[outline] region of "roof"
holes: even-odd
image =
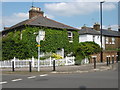
[[[109,30],[103,29],[102,32],[104,36],[119,36],[120,38],[120,32],[118,31]]]
[[[79,31],[77,32],[81,35],[86,34],[96,35],[100,35],[101,33],[100,31],[95,30],[92,28],[84,28],[86,29],[82,29]],[[120,32],[118,31],[109,30],[105,29],[102,29],[102,34],[102,35],[107,36],[109,36],[120,37]]]
[[[79,29],[66,25],[61,23],[53,20],[46,17],[40,16],[36,16],[38,17],[34,17],[30,19],[28,19],[17,24],[12,26],[8,29],[4,30],[4,31],[17,28],[21,26],[27,25],[34,26],[39,26],[50,27],[55,28],[66,29],[77,30]]]
[[[82,29],[79,31],[77,32],[81,35],[86,34],[99,35],[100,35],[100,32],[97,31],[91,28],[84,28],[86,29]]]

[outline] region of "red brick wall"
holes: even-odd
[[[103,51],[103,62],[106,62],[106,57],[109,56],[110,56],[110,60],[112,61],[112,55],[114,55],[114,61],[116,61],[116,59],[117,51]],[[100,53],[96,54],[90,56],[92,57],[93,56],[97,56],[97,62],[100,62]],[[93,59],[91,57],[90,62],[91,63],[93,63]]]

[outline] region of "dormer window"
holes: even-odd
[[[69,42],[73,42],[73,33],[70,31],[68,31],[68,38]]]

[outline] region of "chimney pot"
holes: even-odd
[[[35,7],[32,6],[29,11],[29,19],[30,19],[37,16],[44,16],[44,12],[40,10],[42,9],[39,9],[41,8]]]
[[[95,23],[93,26],[94,29],[98,31],[100,31],[100,24],[99,23]]]

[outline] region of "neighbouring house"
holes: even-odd
[[[30,10],[29,11],[29,19],[28,19],[10,27],[4,28],[4,30],[2,32],[3,39],[10,35],[11,34],[11,38],[14,37],[17,39],[18,38],[19,38],[18,42],[26,39],[25,34],[24,34],[27,29],[27,27],[29,31],[31,30],[31,32],[29,32],[29,36],[27,36],[28,42],[31,40],[28,38],[33,36],[34,40],[30,39],[35,42],[37,42],[35,40],[36,38],[34,34],[40,30],[36,30],[36,28],[43,29],[43,30],[45,34],[45,38],[42,42],[41,44],[42,52],[41,54],[44,55],[44,51],[46,50],[50,50],[47,52],[53,51],[59,54],[63,57],[71,52],[73,49],[75,45],[74,42],[77,42],[78,44],[78,32],[77,34],[78,29],[75,28],[64,24],[48,18],[45,16],[43,11],[41,11],[41,8],[35,7],[32,6]],[[23,56],[19,57],[19,54],[15,54],[18,53],[20,53],[27,57],[27,54],[29,55],[28,58],[33,57],[31,56],[35,51],[37,57],[37,49],[35,45],[34,45],[35,43],[31,46],[32,47],[27,49],[30,50],[30,53],[26,51],[27,52],[22,53],[22,52],[23,51],[19,50],[15,53],[15,50],[14,53],[10,54],[11,56],[10,55],[9,59],[13,58],[13,56],[20,58],[24,58]],[[8,41],[4,42],[3,43],[3,58],[6,57],[8,57],[9,54],[8,53],[12,52],[13,49],[12,46],[8,47],[8,48],[12,48],[7,51],[5,44],[4,43],[8,43],[6,42]],[[36,31],[32,31],[35,28]],[[53,36],[54,40],[51,39]],[[24,42],[20,42],[19,46],[20,44]],[[29,43],[30,46],[32,43]],[[17,44],[15,41],[15,45]],[[56,51],[56,47],[58,47],[57,49]],[[14,48],[14,45],[12,44],[10,45],[13,45]],[[32,29],[30,28],[34,28]],[[10,33],[12,32],[12,34]],[[30,33],[34,33],[32,34]],[[61,37],[60,35],[61,33]],[[17,38],[17,34],[18,36]],[[65,40],[66,38],[66,42]],[[26,45],[28,45],[27,43]],[[72,50],[70,50],[71,48]],[[25,53],[26,55],[24,55]],[[16,49],[17,51],[17,48]]]
[[[108,29],[102,29],[102,42],[103,54],[103,58],[104,62],[106,60],[106,56],[114,57],[115,61],[116,59],[116,58],[118,51],[117,51],[120,47],[120,31],[115,31],[111,30],[110,26]],[[79,35],[79,43],[81,42],[92,41],[100,45],[101,47],[101,35],[100,28],[100,24],[96,23],[95,23],[93,27],[94,28],[83,26],[79,32],[78,31]],[[96,54],[97,58],[97,60],[100,60],[100,54]]]

